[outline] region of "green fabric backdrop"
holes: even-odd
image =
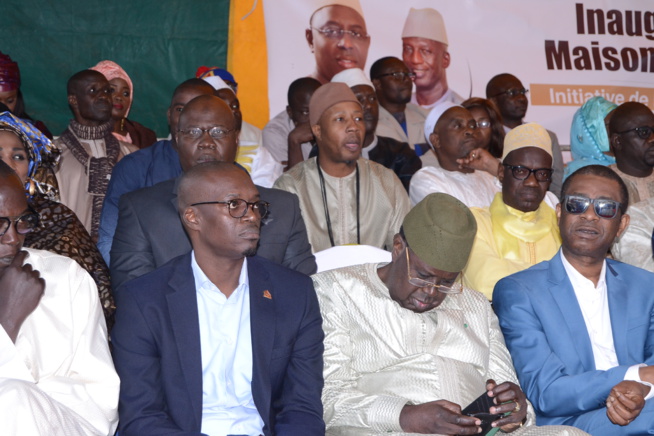
[[[160,138],[167,136],[166,110],[175,86],[194,75],[199,65],[226,66],[229,13],[229,1],[163,0],[106,1],[90,0],[1,0],[0,24],[3,34],[0,50],[9,55],[19,64],[27,112],[35,119],[42,120],[55,136],[61,133],[72,116],[66,101],[66,84],[69,77],[78,71],[91,67],[101,60],[113,60],[123,67],[133,81],[135,99],[128,117],[155,130]]]

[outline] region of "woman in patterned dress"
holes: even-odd
[[[26,235],[24,246],[48,251],[68,257],[79,263],[93,278],[97,285],[100,299],[108,327],[112,326],[113,315],[115,308],[111,290],[108,268],[87,231],[74,213],[66,206],[58,202],[57,184],[53,171],[59,156],[59,152],[45,135],[30,124],[16,117],[9,112],[2,112],[0,116],[0,159],[11,166],[25,183],[30,206],[40,215],[41,225]]]

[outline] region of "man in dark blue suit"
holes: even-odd
[[[178,193],[178,208],[183,225],[191,241],[192,252],[174,259],[155,271],[129,282],[118,290],[116,297],[118,307],[113,335],[115,366],[121,378],[119,413],[121,436],[138,435],[325,435],[320,396],[323,384],[323,330],[317,298],[309,277],[254,255],[262,219],[270,206],[263,200],[246,172],[230,163],[210,162],[195,166],[181,177]]]
[[[654,274],[641,269],[606,258],[607,252],[616,237],[622,233],[629,223],[627,188],[618,175],[607,167],[594,165],[581,168],[567,178],[562,188],[561,203],[557,207],[562,243],[561,251],[552,259],[501,280],[494,289],[494,305],[522,387],[535,408],[539,425],[564,424],[578,427],[595,436],[641,435],[654,433],[654,404],[650,399],[654,394],[654,294],[652,290]]]

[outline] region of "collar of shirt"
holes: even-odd
[[[194,251],[192,251],[191,265],[195,283],[195,289],[199,291],[201,289],[212,291],[212,295],[215,295],[217,302],[224,304],[236,299],[231,297],[237,296],[244,292],[243,289],[249,289],[249,281],[247,271],[247,258],[245,258],[240,273],[238,286],[228,299],[220,290],[206,275],[198,264],[195,257]]]
[[[369,152],[377,146],[378,140],[378,136],[374,134],[374,138],[372,142],[367,147],[363,147],[361,156],[366,159],[369,159]]]
[[[594,289],[606,293],[606,259],[603,262],[599,280],[597,286],[593,285],[592,281],[584,276],[573,267],[566,258],[562,250],[561,252],[561,259],[565,270],[575,291],[578,289]]]

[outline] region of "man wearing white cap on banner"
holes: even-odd
[[[450,55],[448,51],[448,41],[443,17],[439,12],[431,8],[419,9],[411,8],[402,31],[403,51],[403,61],[415,76],[413,79],[417,90],[413,95],[411,102],[419,105],[425,108],[430,109],[443,102],[461,103],[464,99],[447,86],[446,70],[450,64]]]
[[[274,187],[296,194],[300,201],[300,207],[313,253],[338,245],[363,244],[391,250],[394,235],[398,232],[402,221],[410,207],[406,191],[397,177],[392,171],[372,161],[360,157],[365,130],[362,107],[351,89],[343,83],[327,83],[316,90],[311,99],[309,112],[311,127],[317,142],[319,155],[298,164],[281,176],[275,183]]]
[[[468,263],[463,271],[466,285],[482,293],[491,301],[494,286],[500,279],[553,257],[562,245],[555,210],[558,199],[548,190],[553,174],[551,140],[545,128],[533,122],[516,127],[506,135],[498,177],[502,185],[502,192],[495,195],[489,208],[471,208],[476,220],[478,229]]]
[[[316,66],[314,71],[310,76],[324,84],[330,81],[334,75],[345,69],[352,68],[364,69],[370,44],[370,36],[368,35],[362,9],[359,0],[312,0],[311,4],[316,6],[309,22],[309,27],[304,34],[309,46],[316,59]]]
[[[433,108],[426,119],[425,126],[425,136],[432,147],[439,161],[439,167],[427,166],[415,173],[410,183],[410,198],[413,206],[430,193],[439,192],[450,194],[465,204],[469,207],[486,207],[490,205],[495,195],[500,189],[494,176],[484,171],[475,170],[461,165],[456,160],[468,157],[475,158],[473,150],[479,146],[480,136],[475,119],[467,109],[450,102],[445,102]]]
[[[262,146],[263,143],[261,130],[243,120],[240,108],[240,103],[233,90],[223,79],[216,75],[212,75],[212,69],[201,76],[201,79],[212,85],[216,91],[215,95],[225,102],[230,108],[236,120],[236,129],[241,131],[238,137],[238,149],[236,161],[248,170],[254,183],[258,185],[270,188],[283,171],[282,165],[273,158],[269,151]]]
[[[362,148],[362,156],[393,170],[408,191],[411,176],[423,166],[420,160],[406,142],[401,142],[389,137],[379,136],[375,133],[379,128],[378,122],[379,118],[379,105],[373,84],[358,67],[342,71],[332,78],[332,82],[342,82],[349,86],[362,106],[365,131]]]

